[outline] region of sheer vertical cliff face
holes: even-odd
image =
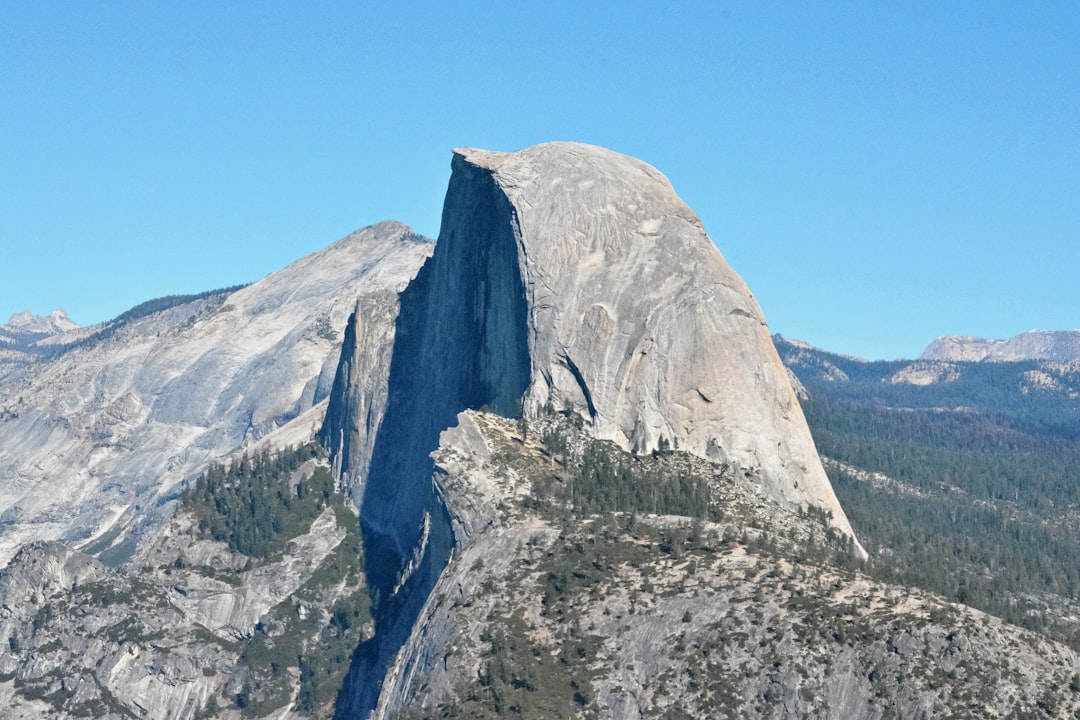
[[[366,402],[363,393],[347,392],[340,401],[332,397],[323,436],[333,442],[352,437],[337,449],[335,460],[343,480],[363,483],[361,510],[368,584],[379,599],[375,639],[358,650],[335,711],[338,718],[365,717],[378,700],[384,672],[413,628],[416,618],[447,562],[453,542],[448,514],[433,489],[431,453],[438,448],[440,432],[455,424],[460,410],[484,407],[509,418],[520,413],[521,400],[530,378],[525,297],[519,270],[518,247],[512,209],[487,172],[456,161],[447,195],[440,238],[433,254],[401,296],[388,375],[385,408]],[[335,388],[350,386],[347,380],[365,362],[362,324],[353,315]],[[359,387],[357,376],[351,386]]]
[[[331,452],[341,489],[359,506],[369,469],[374,441],[387,406],[388,378],[393,352],[395,326],[399,311],[400,293],[399,289],[376,293],[369,293],[358,299],[345,327],[341,356],[328,400],[326,419],[320,433],[320,441]]]
[[[468,149],[454,151],[455,181],[492,184],[500,201],[487,205],[463,204],[450,192],[443,222],[464,229],[480,223],[514,233],[518,271],[524,286],[530,375],[524,408],[531,415],[550,402],[557,409],[569,404],[591,420],[595,434],[639,453],[657,448],[661,440],[698,455],[731,463],[758,477],[766,492],[790,507],[813,505],[832,513],[836,527],[850,535],[850,527],[821,465],[800,408],[771,340],[760,308],[742,279],[727,264],[693,212],[680,200],[665,177],[646,163],[596,147],[570,143],[548,143],[510,154]]]
[[[430,453],[437,448],[441,431],[454,424],[460,410],[485,406],[504,416],[516,416],[530,376],[525,297],[519,270],[518,248],[512,209],[487,172],[462,162],[456,162],[444,209],[443,225],[435,252],[402,295],[389,378],[389,402],[375,441],[361,513],[369,535],[382,535],[402,558],[411,556],[432,497]]]

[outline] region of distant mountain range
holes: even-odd
[[[1032,360],[1047,360],[1061,363],[1080,362],[1080,331],[1051,331],[1033,330],[1005,340],[1000,340],[966,336],[943,336],[933,341],[921,355],[921,359],[933,360],[992,362]]]

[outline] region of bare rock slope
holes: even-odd
[[[160,521],[159,507],[175,495],[177,486],[213,460],[259,438],[305,412],[329,393],[338,359],[342,330],[360,295],[371,306],[384,307],[391,332],[399,294],[431,251],[432,244],[397,222],[368,227],[241,290],[193,301],[108,327],[74,345],[8,372],[0,382],[0,563],[6,562],[21,544],[37,540],[62,540],[99,552],[113,545],[120,561],[134,548],[125,538],[135,526]]]

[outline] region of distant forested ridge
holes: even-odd
[[[143,302],[124,312],[105,324],[107,325],[122,324],[188,303],[213,297],[227,295],[247,287],[246,283],[193,294],[168,295]]]
[[[55,355],[62,354],[73,348],[94,345],[110,338],[133,321],[154,315],[186,304],[204,300],[216,301],[222,304],[227,296],[248,286],[248,283],[188,295],[169,295],[143,302],[124,312],[113,319],[101,324],[87,336],[72,343],[38,347],[34,348],[34,353],[46,355]]]
[[[1080,645],[1080,625],[1075,618],[1080,599],[1080,417],[1080,366],[1037,361],[984,363],[928,361],[867,362],[828,353],[776,337],[781,357],[808,392],[802,406],[836,491],[862,543],[871,553],[878,571],[894,581],[921,586],[1028,627]]]

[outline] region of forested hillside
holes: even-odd
[[[1019,624],[1080,645],[1080,625],[1076,617],[1080,572],[1080,405],[1075,389],[1080,383],[1080,366],[1040,362],[977,363],[928,361],[863,362],[776,338],[781,357],[807,390],[802,406],[837,493],[878,572],[887,578],[931,589]]]
[[[400,654],[390,664],[377,718],[416,720],[495,718],[1019,718],[1075,717],[1080,705],[1077,654],[1061,645],[929,592],[867,576],[848,541],[821,516],[791,513],[760,492],[757,479],[677,450],[635,456],[588,435],[572,417],[547,416],[528,425],[485,413],[459,415],[459,426],[444,433],[435,460],[437,481],[460,540]],[[654,515],[648,488],[655,480],[665,483]],[[692,504],[703,484],[707,494]]]

